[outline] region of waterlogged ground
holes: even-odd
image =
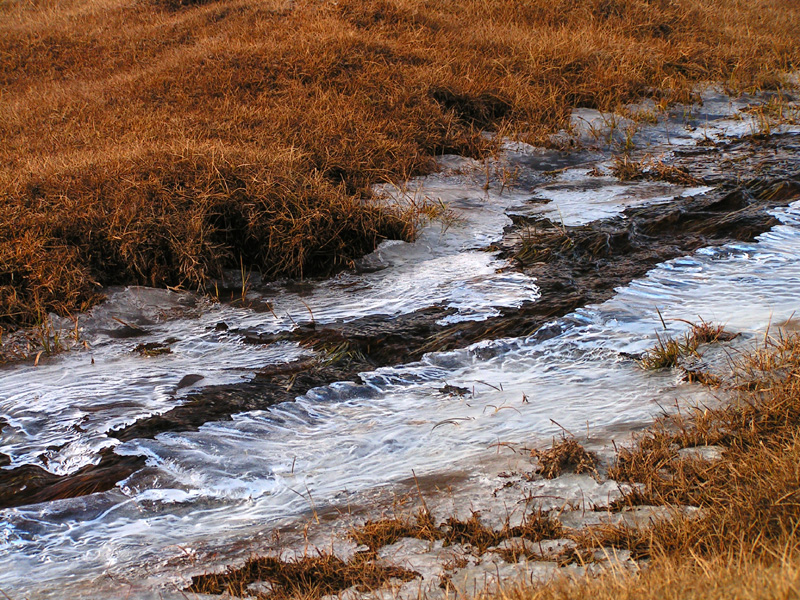
[[[766,98],[729,99],[709,91],[703,104],[633,130],[630,122],[585,111],[576,114],[574,131],[556,141],[578,147],[561,151],[508,143],[504,156],[487,163],[443,156],[441,173],[385,192],[387,202],[427,202],[433,215],[414,243],[386,242],[349,272],[320,282],[261,284],[254,275],[226,289],[226,301],[217,304],[190,294],[140,288],[109,291],[109,300],[78,321],[85,348],[0,370],[1,463],[0,590],[12,598],[113,597],[179,597],[192,576],[228,565],[271,547],[274,531],[295,537],[316,514],[335,532],[342,512],[373,516],[390,504],[393,490],[407,490],[412,476],[424,489],[452,486],[437,502],[461,513],[498,487],[497,473],[508,466],[504,447],[543,447],[566,430],[602,448],[676,403],[715,402],[713,393],[671,371],[647,372],[634,359],[661,335],[682,333],[697,318],[722,323],[743,339],[790,320],[800,305],[800,185],[797,166],[800,130],[789,123],[766,125],[750,107]],[[577,477],[531,484],[547,507],[563,505],[566,498],[609,499],[615,486]],[[628,182],[615,177],[613,151],[632,143],[634,161],[669,165],[692,177],[656,176],[647,170]],[[408,562],[415,549],[394,549]]]

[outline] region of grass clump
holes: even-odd
[[[729,341],[737,336],[726,331],[723,326],[701,320],[699,323],[689,323],[691,330],[681,338],[674,338],[657,334],[657,344],[647,351],[638,361],[644,369],[653,370],[677,367],[681,358],[697,354],[698,347],[702,344]],[[707,375],[709,381],[717,382],[716,378],[707,374],[697,374],[699,380]]]
[[[381,548],[392,544],[404,537],[433,541],[443,538],[443,534],[437,526],[430,512],[424,509],[419,509],[413,520],[400,518],[386,519],[375,521],[368,521],[363,525],[350,532],[350,538],[360,545],[365,545],[372,551],[376,551]]]
[[[678,517],[653,527],[650,551],[662,553],[691,552],[723,554],[733,546],[767,555],[777,547],[794,548],[798,541],[795,530],[800,514],[800,503],[795,502],[800,484],[800,380],[800,338],[792,337],[772,342],[772,346],[755,354],[737,366],[737,372],[751,380],[754,373],[763,372],[757,384],[738,391],[734,401],[722,407],[697,409],[689,415],[665,417],[630,448],[621,450],[616,463],[609,471],[609,476],[619,481],[641,484],[628,494],[627,503],[673,506],[694,506],[701,509],[700,517]],[[680,449],[714,444],[723,450],[715,461],[680,453]]]
[[[612,174],[622,181],[642,180],[661,181],[680,185],[691,186],[701,184],[702,181],[692,176],[685,168],[667,164],[653,159],[647,159],[640,161],[635,161],[626,154],[622,154],[616,158],[611,170]]]
[[[482,523],[480,513],[475,512],[467,519],[448,518],[437,526],[432,515],[423,508],[415,516],[413,520],[396,518],[368,522],[351,532],[350,538],[357,543],[366,545],[371,552],[390,545],[404,537],[408,537],[431,541],[442,540],[445,546],[460,544],[467,546],[477,555],[481,555],[505,541],[517,538],[523,538],[532,542],[558,537],[562,531],[561,523],[542,510],[527,514],[519,525],[511,526],[508,522],[501,528],[496,530]]]
[[[374,590],[394,579],[405,581],[418,577],[416,573],[403,568],[379,565],[372,553],[357,553],[348,563],[333,555],[321,553],[317,556],[306,556],[293,560],[283,560],[273,557],[250,558],[241,568],[230,568],[224,573],[195,576],[186,591],[203,594],[228,595],[239,597],[255,597],[261,599],[318,598],[343,591],[352,587],[360,591]],[[247,587],[256,582],[268,583],[271,587],[270,593],[254,592]]]
[[[498,143],[480,134],[485,128],[538,141],[568,124],[571,107],[582,106],[609,110],[648,95],[663,103],[692,100],[692,86],[700,80],[720,80],[733,89],[782,87],[778,72],[793,70],[799,59],[800,8],[792,0],[643,2],[638,0],[491,1],[458,3],[416,0],[267,1],[238,0],[42,1],[11,0],[0,5],[0,138],[0,324],[6,328],[35,323],[39,314],[75,312],[99,302],[102,285],[137,284],[201,288],[228,269],[253,268],[270,277],[301,277],[338,270],[385,238],[410,238],[415,216],[383,207],[372,199],[371,185],[431,171],[433,155],[452,152],[479,158],[494,150]]]
[[[671,368],[677,366],[680,358],[695,353],[697,346],[694,339],[689,335],[685,336],[682,340],[669,337],[663,337],[657,334],[657,342],[655,346],[646,352],[639,362],[642,367],[649,370],[653,370]]]
[[[173,353],[168,344],[157,342],[151,342],[139,344],[133,349],[133,352],[145,357],[154,357]]]
[[[601,572],[595,577],[559,579],[546,585],[509,585],[501,593],[491,596],[505,600],[662,600],[666,599],[695,600],[770,600],[795,598],[800,587],[800,569],[794,556],[790,555],[771,562],[761,561],[756,559],[722,556],[711,559],[661,560],[645,569],[628,571],[623,569]]]
[[[588,451],[578,442],[571,438],[565,438],[556,444],[545,450],[532,450],[531,454],[538,460],[537,473],[548,479],[556,478],[566,471],[577,473],[595,473],[598,459],[596,454]]]

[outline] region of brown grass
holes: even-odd
[[[367,546],[372,551],[394,543],[405,536],[430,541],[443,540],[444,545],[462,544],[470,548],[476,555],[482,555],[491,547],[497,546],[504,541],[516,538],[522,538],[534,542],[558,537],[562,530],[560,522],[545,512],[537,511],[527,514],[519,525],[511,526],[508,522],[498,530],[493,529],[482,522],[478,512],[474,512],[469,519],[448,518],[437,526],[433,516],[425,509],[419,511],[413,519],[405,518],[395,518],[368,522],[351,532],[350,537],[356,542]]]
[[[186,591],[204,594],[227,594],[238,597],[255,597],[260,599],[317,598],[340,592],[352,587],[360,591],[374,590],[389,582],[393,578],[405,581],[415,578],[417,573],[402,568],[382,566],[376,562],[377,557],[371,553],[358,553],[351,560],[346,562],[333,555],[321,553],[315,556],[306,556],[293,560],[283,560],[273,557],[250,558],[241,568],[229,568],[225,573],[195,576]],[[271,586],[271,593],[248,591],[248,586],[256,582],[264,582]]]
[[[432,155],[449,151],[479,157],[494,148],[480,130],[518,131],[535,140],[565,125],[572,106],[610,108],[649,95],[667,101],[689,99],[694,81],[719,80],[733,88],[781,86],[779,73],[795,69],[799,54],[800,8],[791,0],[571,0],[545,1],[341,0],[337,2],[253,0],[11,0],[0,5],[0,319],[7,326],[40,322],[47,311],[66,313],[97,303],[102,285],[130,283],[200,287],[227,268],[252,267],[271,277],[299,277],[339,269],[386,237],[413,236],[412,215],[384,209],[370,201],[370,185],[430,171]]]
[[[800,590],[800,571],[796,557],[788,556],[783,560],[768,562],[746,559],[730,559],[726,557],[717,557],[710,560],[660,561],[641,570],[630,572],[620,569],[605,572],[594,578],[561,579],[548,585],[509,585],[498,597],[504,600],[729,600],[789,600],[797,597]]]
[[[577,473],[596,473],[596,468],[598,461],[596,454],[585,450],[581,444],[572,438],[565,438],[546,450],[534,450],[530,453],[538,460],[537,472],[546,478],[551,479],[557,477],[566,471]]]
[[[365,545],[372,551],[376,551],[381,548],[392,544],[402,538],[407,537],[432,541],[443,538],[443,534],[435,523],[432,515],[426,509],[420,509],[413,519],[405,518],[394,518],[375,521],[370,520],[363,525],[354,529],[350,534],[351,539],[360,545]]]
[[[691,175],[686,168],[666,164],[661,161],[649,158],[638,161],[632,159],[625,153],[616,158],[611,170],[612,174],[622,181],[639,180],[663,181],[680,185],[693,186],[703,182]]]
[[[652,370],[676,367],[682,357],[698,354],[697,350],[701,344],[729,341],[737,336],[725,330],[723,326],[701,320],[698,324],[686,321],[691,327],[690,331],[681,338],[657,335],[657,341],[654,346],[644,353],[639,362],[643,368]],[[706,382],[715,384],[719,382],[711,375],[704,373],[687,373],[690,379],[693,377],[702,383]]]

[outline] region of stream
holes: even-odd
[[[110,289],[106,301],[78,319],[83,349],[0,367],[0,590],[11,598],[180,598],[190,577],[240,560],[265,543],[266,532],[295,529],[314,512],[367,504],[374,490],[389,490],[412,477],[434,479],[478,469],[502,445],[545,446],[564,431],[608,442],[646,424],[664,408],[714,400],[712,392],[672,371],[647,372],[634,360],[662,335],[682,335],[698,319],[721,324],[746,339],[761,340],[768,327],[792,326],[800,299],[800,126],[776,124],[769,131],[747,110],[765,97],[730,98],[708,89],[701,105],[675,108],[657,123],[638,125],[585,109],[574,112],[571,150],[506,142],[501,156],[485,162],[453,156],[440,157],[440,173],[378,190],[386,203],[425,202],[441,208],[412,242],[387,241],[348,271],[323,281],[263,283],[253,274],[225,289],[240,289],[220,303],[186,292],[140,288]],[[677,166],[694,177],[678,183],[647,176],[623,182],[612,174],[620,143],[633,143],[632,157]],[[67,331],[73,322],[55,319]]]

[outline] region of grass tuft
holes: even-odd
[[[552,479],[557,477],[566,471],[577,473],[596,473],[596,468],[598,461],[596,454],[585,450],[581,444],[572,438],[565,438],[546,450],[533,450],[531,454],[538,460],[537,472],[546,478]]]
[[[318,598],[343,591],[354,586],[359,591],[374,590],[386,584],[393,578],[406,581],[416,578],[416,573],[403,568],[379,565],[376,561],[377,557],[370,553],[357,553],[348,563],[333,555],[321,553],[317,556],[308,556],[286,561],[273,557],[250,558],[241,568],[230,568],[224,573],[195,576],[186,591],[202,594],[229,595],[239,597],[253,597],[261,599]],[[254,592],[247,587],[256,582],[268,583],[271,587],[271,593]]]
[[[686,356],[695,355],[700,344],[706,344],[729,341],[735,338],[736,334],[729,333],[721,326],[701,320],[699,323],[690,323],[686,321],[691,327],[690,331],[680,339],[673,338],[657,334],[657,344],[647,351],[639,361],[640,365],[645,369],[652,370],[671,368],[678,366],[680,359]],[[718,383],[712,375],[700,373],[702,374],[693,374],[701,383],[705,378],[710,382]]]

